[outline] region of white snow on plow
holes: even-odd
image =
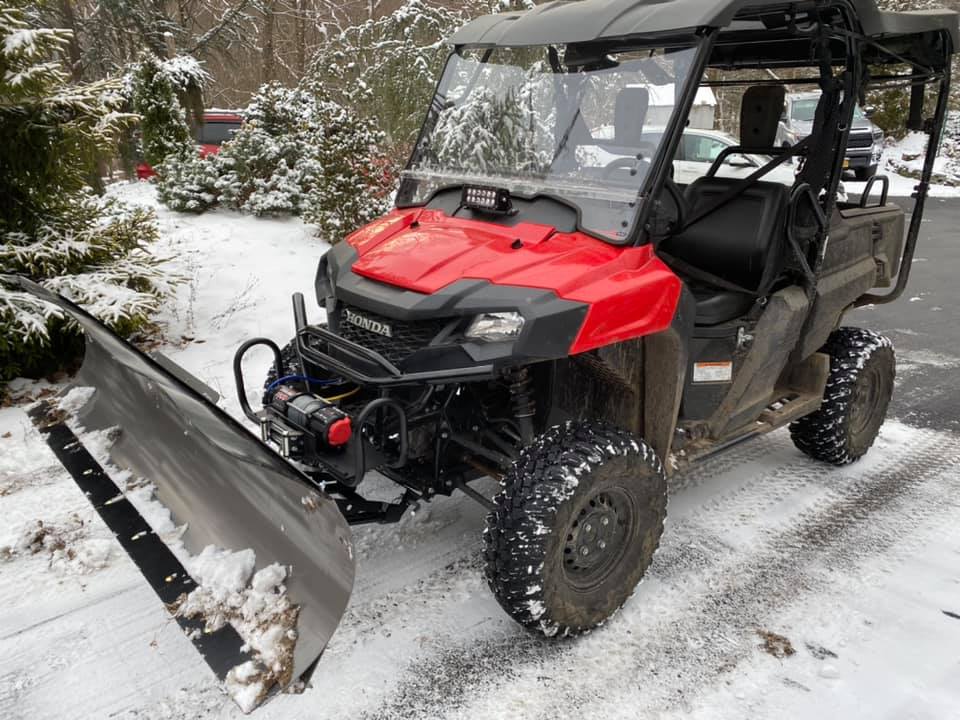
[[[178,616],[204,621],[204,632],[214,632],[229,622],[245,642],[244,649],[252,653],[253,658],[232,668],[226,679],[225,688],[244,712],[250,712],[265,699],[275,684],[288,685],[292,671],[298,608],[289,601],[284,584],[288,570],[276,562],[256,571],[256,555],[252,549],[228,550],[209,545],[196,555],[191,555],[180,539],[187,526],[176,526],[169,510],[156,498],[154,485],[112,465],[108,452],[117,433],[113,428],[86,433],[74,420],[67,420],[74,432],[155,532],[173,552],[199,586],[181,598],[172,610]],[[62,548],[49,546],[66,542],[58,532],[51,532],[39,521],[38,527],[27,527],[12,552],[28,550],[35,554],[47,548],[56,556]],[[72,417],[95,395],[96,388],[74,387],[61,398],[57,407]],[[90,564],[85,557],[79,562]]]

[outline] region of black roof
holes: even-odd
[[[579,0],[574,2],[550,2],[526,11],[483,16],[468,23],[448,40],[453,45],[511,46],[579,43],[706,27],[727,27],[741,11],[781,12],[789,5],[782,0],[629,0]],[[878,10],[875,0],[848,0],[856,12],[864,34],[879,38],[943,31],[949,32],[954,50],[960,45],[957,13],[947,10],[892,12]]]

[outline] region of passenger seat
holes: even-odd
[[[664,251],[692,266],[749,290],[765,292],[772,280],[770,276],[783,265],[784,229],[790,190],[784,184],[758,181],[720,208],[660,245]],[[753,86],[744,93],[741,111],[741,145],[750,148],[773,147],[786,92],[783,86]],[[748,311],[755,300],[754,295],[709,286],[691,279],[688,283],[697,300],[696,323],[702,325],[714,325],[740,317]],[[714,205],[718,199],[742,180],[734,178],[700,177],[687,187],[685,195],[690,216]]]

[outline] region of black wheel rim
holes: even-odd
[[[876,420],[883,393],[883,379],[878,367],[867,367],[860,375],[854,387],[851,399],[851,408],[849,416],[849,428],[852,435],[857,437],[870,427],[871,423]]]
[[[601,584],[618,564],[623,557],[636,522],[637,513],[629,494],[618,488],[606,488],[591,494],[580,505],[565,535],[563,549],[563,569],[568,582],[577,589],[588,590]]]

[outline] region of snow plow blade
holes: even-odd
[[[181,540],[191,556],[211,545],[231,551],[254,550],[256,571],[276,563],[286,568],[286,596],[298,609],[292,665],[271,680],[270,693],[309,675],[341,619],[352,591],[355,570],[349,526],[332,500],[291,465],[213,403],[200,382],[167,360],[154,360],[128,344],[74,303],[23,278],[0,275],[0,278],[58,307],[82,327],[86,341],[85,357],[74,386],[96,388],[75,417],[84,432],[119,427],[119,434],[110,449],[110,462],[154,484],[157,499],[170,511],[177,526],[187,526]],[[155,533],[68,426],[56,402],[42,402],[29,413],[46,440],[169,609],[197,585],[169,547]],[[221,681],[233,667],[251,659],[239,635],[229,623],[213,632],[203,630],[204,622],[174,616]]]

